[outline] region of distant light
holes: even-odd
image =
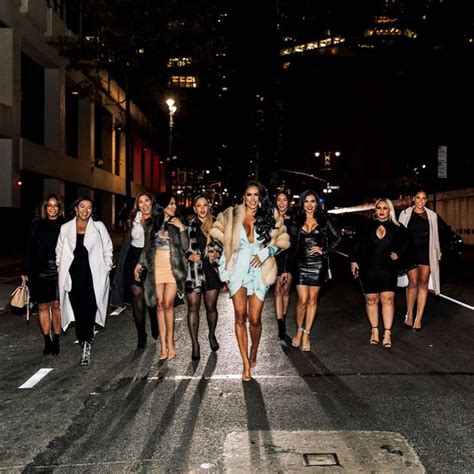
[[[72,90],[71,93],[73,95],[79,95],[79,92],[76,90]]]
[[[175,103],[174,99],[170,98],[166,100],[166,103],[169,108],[171,108]]]
[[[177,190],[177,194],[179,195],[183,193],[183,191],[181,190]]]
[[[297,199],[301,196],[297,194],[293,195],[294,200],[295,199]]]
[[[319,157],[320,156],[320,152],[316,152],[315,151],[314,156]]]
[[[341,152],[337,151],[335,153],[336,158],[337,156],[338,158],[341,154]]]
[[[422,168],[425,169],[427,165],[425,163],[424,165],[423,163]]]
[[[17,186],[21,187],[23,184],[24,183],[20,180],[17,180],[16,182]]]
[[[206,174],[210,174],[210,170],[205,170]]]

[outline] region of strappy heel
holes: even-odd
[[[383,343],[383,347],[386,349],[390,349],[392,348],[391,335],[391,329],[385,329],[384,332]]]
[[[377,345],[379,342],[378,326],[374,327],[371,327],[371,331],[370,344],[373,345]],[[375,338],[374,331],[375,330],[377,330],[377,335]]]
[[[297,333],[292,339],[291,345],[296,348],[298,348],[299,347],[301,343],[301,338],[298,344],[297,342],[296,344],[295,340],[296,336],[297,338],[298,332],[304,332],[304,328],[303,327],[299,327],[298,329],[297,327]]]
[[[308,336],[308,345],[304,346],[301,347],[301,351],[306,352],[307,352],[311,350],[310,342],[309,340],[310,330],[305,330],[304,328],[303,333],[303,334]]]

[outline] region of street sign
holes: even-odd
[[[438,178],[447,178],[447,146],[438,146],[438,169],[437,174]]]

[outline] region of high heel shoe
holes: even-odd
[[[294,339],[298,336],[298,332],[304,332],[304,328],[303,327],[299,327],[298,329],[297,327],[297,334],[292,338],[291,345],[296,348],[298,348],[300,346],[301,342],[301,337],[298,343],[294,341],[296,340]]]
[[[200,360],[200,348],[199,344],[197,344],[197,348],[193,347],[192,352],[192,357],[191,357],[193,361],[197,361]]]
[[[388,350],[392,348],[391,335],[391,329],[384,329],[383,343],[383,347]]]
[[[218,351],[220,347],[215,335],[208,334],[210,335],[208,336],[211,350],[214,352]]]
[[[373,345],[377,345],[379,342],[378,326],[374,327],[371,327],[371,331],[370,344]],[[376,335],[374,334],[374,330],[378,330],[377,331]]]
[[[59,355],[60,351],[60,334],[53,334],[52,344],[51,349],[51,354],[54,355]]]
[[[48,355],[52,353],[53,345],[50,335],[51,334],[44,334],[44,346],[43,353],[44,355]]]
[[[252,379],[251,374],[251,372],[250,367],[247,369],[243,369],[242,377],[242,381],[247,382],[251,380]]]
[[[413,327],[413,322],[411,325],[407,323],[408,315],[405,315],[405,319],[403,324],[406,329],[412,329]]]
[[[303,334],[308,336],[308,345],[302,345],[301,350],[301,351],[306,352],[310,351],[311,349],[309,337],[311,331],[303,329]]]

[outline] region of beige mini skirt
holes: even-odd
[[[170,256],[170,250],[156,250],[155,255],[155,283],[158,284],[172,283],[176,283],[172,270]]]

